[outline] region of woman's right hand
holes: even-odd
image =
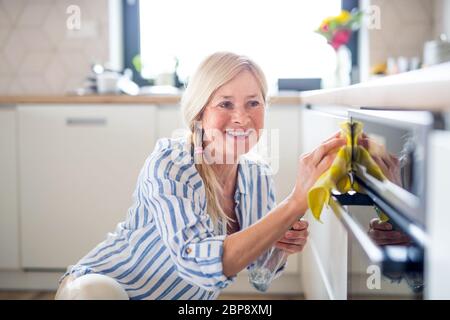
[[[341,137],[340,131],[326,140],[312,152],[301,155],[298,161],[298,167],[295,187],[291,193],[290,198],[295,201],[298,205],[300,216],[303,216],[308,207],[307,200],[307,196],[308,192],[317,180],[332,164],[340,147],[344,146],[346,143],[346,139]]]
[[[387,245],[408,245],[411,243],[411,239],[404,233],[400,231],[394,230],[392,226],[389,222],[382,222],[379,218],[375,218],[370,221],[370,226],[368,234],[373,239],[376,244],[380,246]]]

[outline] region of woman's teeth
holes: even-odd
[[[248,137],[250,135],[250,131],[249,130],[245,132],[243,131],[234,131],[228,130],[227,129],[226,134],[231,136],[234,137]]]

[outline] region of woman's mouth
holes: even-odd
[[[238,139],[244,139],[249,137],[252,131],[251,129],[247,130],[238,130],[228,129],[226,130],[226,134],[229,138],[230,137]]]

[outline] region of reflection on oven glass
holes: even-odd
[[[424,160],[419,151],[415,145],[415,139],[410,131],[388,126],[382,126],[365,122],[361,139],[357,142],[364,147],[369,153],[374,161],[379,167],[387,179],[406,190],[416,195],[420,194],[421,190],[416,189],[423,184],[419,183],[424,178],[418,176],[414,169],[415,163]]]
[[[378,218],[374,218],[370,221],[368,234],[375,243],[380,246],[391,245],[411,245],[411,238],[405,233],[401,231],[394,230],[392,224],[388,222],[383,222]]]
[[[395,245],[400,246],[410,246],[413,244],[411,238],[405,233],[399,230],[395,230],[390,222],[383,222],[378,218],[374,218],[370,221],[368,234],[375,243],[379,246]],[[419,272],[405,272],[385,271],[383,275],[394,281],[400,282],[404,279],[414,293],[420,293],[423,289],[423,278]]]
[[[381,268],[371,262],[358,241],[349,240],[348,283],[348,299],[422,299],[424,290],[423,273],[421,270],[407,270],[392,268]],[[390,248],[410,248],[414,249],[415,245],[412,239],[404,232],[394,225],[389,222],[383,222],[378,218],[375,210],[371,207],[354,206],[349,208],[349,212],[354,220],[366,231],[369,236],[378,247],[383,249]]]
[[[410,154],[407,150],[406,143],[402,150],[398,153],[389,152],[387,148],[386,141],[384,138],[374,134],[368,135],[364,133],[357,143],[368,151],[372,159],[382,172],[386,179],[387,179],[399,186],[408,190],[407,186],[411,185],[409,181],[411,175],[409,172],[411,168]]]

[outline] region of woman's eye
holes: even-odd
[[[232,103],[229,101],[226,101],[222,102],[218,105],[223,108],[227,108],[227,109],[232,107]]]
[[[249,101],[249,105],[253,107],[256,107],[260,105],[260,102],[255,100],[253,101]]]

